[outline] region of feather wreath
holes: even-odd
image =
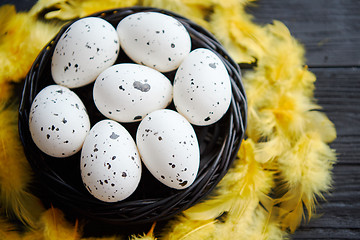
[[[317,202],[331,187],[332,177],[331,172],[336,160],[335,151],[327,145],[336,138],[335,128],[316,103],[313,96],[315,77],[305,66],[304,49],[291,35],[288,29],[279,20],[264,26],[260,26],[252,22],[252,16],[245,12],[244,7],[253,1],[247,0],[175,0],[171,1],[161,0],[106,0],[101,2],[94,0],[40,0],[28,13],[17,13],[12,5],[5,5],[0,8],[0,187],[0,239],[82,239],[84,223],[68,221],[60,210],[52,208],[44,209],[39,200],[30,193],[31,172],[22,150],[17,131],[17,111],[18,97],[13,90],[25,76],[39,51],[56,33],[66,21],[85,16],[104,9],[141,5],[167,9],[182,15],[210,30],[222,43],[234,59],[239,63],[247,63],[256,62],[254,69],[245,71],[243,79],[248,98],[248,120],[247,138],[243,143],[233,166],[209,197],[176,217],[159,229],[154,224],[148,233],[129,236],[111,236],[86,239],[120,239],[129,238],[135,240],[168,239],[289,239],[289,233],[294,232],[303,220],[309,220],[315,212]],[[21,222],[14,225],[14,219]]]

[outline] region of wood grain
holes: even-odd
[[[289,0],[285,1],[277,0],[259,0],[254,3],[253,7],[249,7],[247,12],[255,16],[254,21],[263,24],[270,23],[274,20],[280,20],[288,27],[295,38],[305,45],[307,51],[306,56],[308,65],[312,67],[335,66],[333,67],[356,66],[360,66],[360,49],[358,46],[360,42],[360,25],[359,21],[360,9],[360,1],[356,0]]]
[[[294,239],[360,239],[360,201],[359,203],[360,196],[360,166],[356,165],[347,165],[337,164],[334,169],[334,188],[331,193],[326,195],[327,202],[322,201],[320,207],[318,210],[319,217],[311,220],[309,224],[303,224],[295,233],[292,237]]]
[[[289,1],[271,0],[258,0],[254,6],[248,8],[248,12],[253,15],[256,22],[262,24],[270,23],[274,20],[279,20],[283,22],[297,40],[305,45],[307,63],[311,70],[317,77],[315,93],[315,98],[326,114],[335,125],[337,132],[337,139],[330,145],[338,153],[338,162],[335,166],[333,171],[334,187],[330,194],[325,194],[327,201],[321,201],[317,212],[321,217],[312,220],[308,223],[303,223],[291,238],[296,239],[360,239],[360,108],[360,52],[359,48],[360,38],[360,1],[354,0],[293,0]]]
[[[270,23],[274,20],[280,20],[287,26],[294,37],[304,44],[306,51],[307,63],[311,70],[317,76],[315,95],[317,102],[322,106],[324,111],[337,128],[337,138],[330,146],[336,150],[338,157],[338,161],[333,170],[334,187],[329,194],[325,195],[327,201],[321,201],[317,211],[320,217],[312,219],[309,223],[303,223],[291,238],[296,239],[360,239],[360,107],[360,0],[258,0],[251,6],[246,11],[254,16],[254,21],[261,24]],[[16,4],[17,10],[28,10],[37,0],[3,0],[1,4],[9,3]]]
[[[360,67],[346,68],[331,68],[326,67],[322,68],[309,68],[317,77],[315,93],[315,97],[317,101],[323,108],[323,110],[335,125],[337,132],[337,138],[330,146],[337,151],[338,161],[333,170],[334,187],[330,194],[325,195],[327,201],[320,201],[320,205],[317,212],[322,216],[316,219],[312,219],[309,223],[303,223],[301,227],[296,231],[292,238],[297,239],[360,239],[360,150],[360,78]]]
[[[315,93],[315,97],[319,105],[323,107],[323,110],[335,125],[337,132],[337,138],[331,146],[337,151],[339,159],[339,164],[345,164],[360,165],[360,93],[360,67],[356,67],[352,68],[312,68],[310,69],[317,77]]]

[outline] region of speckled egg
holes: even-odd
[[[29,120],[29,126],[32,138],[38,148],[47,154],[54,157],[68,157],[80,151],[86,136],[90,129],[90,120],[84,105],[79,97],[72,91],[65,87],[58,85],[50,85],[40,91],[36,96],[31,106]]]
[[[121,122],[132,122],[139,121],[144,118],[147,114],[155,110],[165,108],[172,100],[172,85],[168,78],[158,71],[142,65],[129,63],[123,63],[112,66],[101,73],[95,82],[93,91],[94,103],[102,114],[111,119]]]
[[[113,65],[117,58],[120,46],[118,36],[115,28],[108,22],[100,18],[94,17],[88,17],[79,20],[70,25],[60,38],[56,46],[52,57],[51,72],[55,83],[71,88],[75,88],[83,86],[93,82],[100,73],[111,65]]]
[[[224,64],[221,60],[215,53],[208,49],[199,48],[192,51],[179,67],[175,76],[173,90],[173,98],[176,109],[181,114],[192,124],[203,126],[212,124],[218,121],[227,111],[230,105],[231,99],[231,84],[229,75]]]
[[[135,62],[141,64],[148,66],[162,72],[168,72],[176,69],[191,50],[191,41],[190,36],[185,27],[176,19],[170,16],[161,13],[153,12],[140,12],[128,16],[119,22],[117,29],[121,46],[126,54]]]
[[[194,130],[190,123],[185,118],[175,111],[167,109],[162,109],[153,112],[146,116],[140,123],[136,135],[136,142],[143,162],[153,176],[161,182],[169,187],[177,189],[184,189],[190,186],[196,178],[199,167],[200,159],[199,144]]]
[[[80,167],[82,180],[87,190],[96,198],[102,201],[109,202],[115,202],[123,200],[130,196],[136,189],[140,181],[141,175],[141,162],[137,148],[134,141],[129,133],[123,126],[116,122],[111,120],[102,120],[94,125],[91,129],[89,134],[86,138],[84,144],[81,154],[81,163]]]

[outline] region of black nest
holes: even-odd
[[[239,66],[231,58],[220,43],[216,40],[212,34],[190,20],[171,12],[155,8],[141,7],[114,9],[94,14],[92,16],[103,18],[112,24],[115,28],[121,19],[133,13],[150,11],[163,13],[172,16],[181,22],[189,32],[192,40],[192,49],[201,47],[213,50],[224,62],[231,79],[232,91],[232,98],[230,107],[225,116],[218,122],[209,126],[201,127],[194,126],[200,146],[200,168],[195,182],[189,187],[183,190],[170,189],[159,182],[144,167],[140,183],[136,191],[128,198],[122,201],[114,203],[107,203],[96,199],[89,194],[82,183],[80,172],[80,153],[64,159],[53,158],[40,151],[33,142],[29,129],[29,113],[31,105],[37,93],[47,85],[55,84],[51,76],[51,58],[56,44],[62,34],[71,23],[63,27],[60,31],[39,54],[25,80],[19,111],[19,132],[25,151],[26,156],[34,172],[33,192],[48,206],[52,205],[61,209],[68,214],[113,225],[141,224],[164,220],[169,218],[195,204],[208,195],[227,172],[236,156],[245,132],[247,117],[247,104]],[[92,126],[98,121],[104,118],[95,107],[91,94],[93,85],[91,84],[74,90],[83,101],[89,114]],[[138,123],[123,124],[134,137]],[[118,58],[116,63],[127,62],[133,62],[121,53]],[[175,71],[165,74],[170,80],[174,78]],[[173,104],[168,107],[174,108]]]

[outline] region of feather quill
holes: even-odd
[[[254,198],[258,202],[260,196],[269,193],[273,185],[272,179],[273,175],[272,171],[265,170],[261,164],[256,161],[254,152],[255,148],[254,143],[249,139],[242,142],[241,147],[238,154],[239,158],[235,161],[234,165],[224,177],[219,184],[214,195],[215,195],[203,202],[198,204],[184,212],[189,218],[199,220],[207,220],[216,218],[225,212],[234,211],[238,211],[235,209],[240,209],[240,206],[250,199]],[[263,200],[267,200],[265,197]]]
[[[158,238],[155,238],[154,233],[153,234],[156,224],[156,222],[154,222],[150,230],[147,234],[139,235],[132,235],[130,238],[130,240],[155,240]]]
[[[214,224],[215,228],[211,234],[211,239],[256,239],[256,237],[250,237],[257,231],[253,231],[255,225],[266,230],[267,220],[264,216],[261,221],[259,215],[255,212],[268,211],[264,207],[271,209],[273,204],[272,199],[267,196],[273,185],[273,172],[263,165],[255,160],[255,144],[249,139],[242,143],[239,153],[239,157],[233,166],[219,184],[214,195],[203,202],[198,204],[184,212],[187,221],[211,221],[212,219],[223,218],[224,222],[218,221]],[[263,205],[258,205],[260,201]],[[264,212],[262,215],[265,216]],[[219,216],[224,215],[224,217]]]
[[[169,222],[168,227],[165,228],[163,233],[161,237],[162,240],[190,240],[205,239],[209,239],[215,228],[216,220],[210,219],[212,220],[194,220],[182,215],[180,215],[175,219]]]

